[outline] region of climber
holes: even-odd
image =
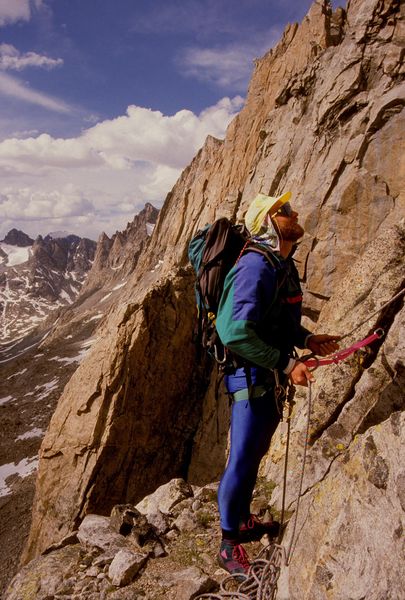
[[[260,193],[251,204],[245,216],[245,224],[253,237],[253,241],[268,252],[268,257],[258,252],[245,252],[227,275],[217,317],[216,327],[222,342],[238,359],[236,371],[225,377],[226,387],[233,400],[231,422],[231,441],[229,459],[219,485],[218,500],[222,533],[222,540],[218,557],[219,564],[232,574],[247,573],[250,561],[241,543],[258,540],[264,535],[276,536],[280,527],[276,521],[263,522],[250,513],[250,504],[261,460],[267,451],[280,419],[275,393],[276,377],[284,388],[288,381],[295,385],[307,386],[315,378],[306,366],[295,357],[294,347],[308,348],[316,355],[326,356],[338,349],[338,336],[312,334],[300,324],[302,295],[297,272],[291,256],[299,239],[303,236],[304,230],[298,222],[298,213],[292,210],[289,200],[292,195],[288,192],[276,199]]]

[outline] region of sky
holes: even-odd
[[[183,170],[203,144],[207,135],[223,138],[229,123],[242,108],[255,58],[261,56],[278,42],[287,23],[301,21],[311,6],[311,0],[0,0],[0,241],[11,228],[21,229],[32,237],[62,230],[96,240],[103,231],[110,235],[124,228],[147,202],[159,207]]]

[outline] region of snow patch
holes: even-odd
[[[20,440],[24,440],[33,438],[40,437],[44,434],[44,430],[37,428],[35,428],[21,435],[16,438],[16,441]]]
[[[147,222],[146,225],[146,229],[148,237],[149,236],[151,236],[154,230],[155,226],[155,224]]]
[[[100,303],[108,299],[112,294],[112,292],[110,292],[106,295],[99,301]]]
[[[6,479],[12,475],[18,475],[23,478],[24,478],[30,475],[37,469],[39,460],[37,455],[33,457],[27,458],[22,459],[19,463],[12,463],[4,464],[0,466],[0,497],[8,496],[12,491],[6,483]]]
[[[127,284],[127,281],[126,281],[122,283],[117,285],[113,288],[112,287],[112,291],[113,291],[117,290],[121,288]]]
[[[104,315],[104,313],[99,313],[90,318],[86,321],[84,322],[86,323],[97,320],[101,319]]]
[[[7,262],[7,266],[15,266],[27,262],[30,256],[30,247],[21,247],[15,246],[1,242],[0,247],[7,256],[7,259],[3,259],[4,262]]]
[[[154,273],[156,269],[157,270],[163,263],[163,260],[159,260],[157,264],[155,266],[151,271],[151,273]]]
[[[67,365],[72,364],[76,362],[81,362],[88,352],[88,348],[81,350],[76,356],[70,357],[60,358],[62,357],[54,357],[50,360],[53,360],[61,363]]]
[[[59,295],[62,299],[67,301],[70,304],[72,304],[73,301],[65,290],[62,289]]]
[[[9,402],[12,400],[14,400],[14,397],[10,395],[2,398],[0,398],[0,406]]]
[[[8,378],[7,376],[7,380],[8,380],[23,374],[27,371],[27,368],[24,368],[24,369],[11,375]]]
[[[37,402],[44,399],[45,398],[50,394],[50,392],[58,388],[59,384],[59,380],[58,378],[54,378],[53,380],[44,384],[36,386],[34,390],[41,390],[41,392],[36,398]]]

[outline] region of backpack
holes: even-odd
[[[231,269],[246,250],[258,252],[265,255],[268,260],[272,262],[267,252],[254,246],[248,230],[242,225],[236,225],[226,218],[220,218],[211,225],[207,225],[191,239],[188,249],[188,256],[196,274],[195,288],[198,316],[194,334],[198,346],[202,346],[212,356],[225,372],[232,372],[240,363],[232,353],[222,345],[215,326],[216,318],[226,276]]]

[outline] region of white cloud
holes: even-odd
[[[194,78],[201,81],[212,83],[221,87],[231,87],[238,90],[245,87],[252,70],[252,57],[244,52],[242,48],[210,49],[189,48],[184,54],[181,60],[182,71],[184,75]]]
[[[30,88],[17,78],[11,76],[5,73],[0,72],[0,95],[4,95],[32,104],[40,106],[49,110],[61,113],[67,113],[71,112],[71,108],[61,100],[52,97],[37,91]]]
[[[21,20],[29,21],[30,15],[30,5],[29,0],[0,0],[0,26],[4,25],[8,23],[12,23]]]
[[[36,67],[50,69],[63,65],[63,59],[54,59],[32,52],[28,52],[22,55],[12,44],[4,44],[0,44],[0,69],[7,70],[13,70],[20,71],[28,67]]]
[[[241,108],[243,101],[239,96],[231,100],[227,98],[221,100],[216,105],[205,110],[198,116],[188,110],[182,110],[171,116],[165,116],[161,112],[132,105],[128,107],[126,115],[99,123],[83,132],[80,137],[68,139],[56,139],[44,133],[35,138],[21,139],[8,139],[0,143],[0,170],[38,173],[38,169],[46,171],[53,167],[76,168],[105,166],[114,170],[130,170],[139,162],[154,163],[176,169],[184,167],[202,145],[208,134],[222,137],[231,117]]]
[[[157,199],[162,198],[165,193],[169,192],[175,183],[179,175],[179,170],[163,165],[158,165],[149,174],[144,174],[143,182],[139,184],[139,189],[143,197],[147,200],[153,203]]]
[[[6,189],[0,200],[0,212],[3,218],[7,220],[12,220],[17,219],[21,221],[62,219],[69,217],[84,216],[88,214],[94,215],[94,206],[84,197],[82,191],[75,189],[70,183],[60,190],[54,190],[50,192],[40,191],[34,191],[29,188],[16,188]]]
[[[32,7],[35,7],[38,11],[43,5],[43,0],[0,0],[0,26],[2,26],[20,21],[27,21],[31,18],[32,12]]]
[[[160,205],[182,171],[203,144],[208,134],[223,138],[227,125],[244,103],[241,97],[225,98],[197,115],[185,109],[171,116],[137,106],[128,107],[126,115],[102,122],[86,130],[76,138],[56,139],[46,134],[24,139],[7,139],[0,143],[0,238],[12,227],[19,227],[31,235],[45,233],[50,229],[66,229],[95,238],[104,230],[110,233],[122,228],[147,201]]]
[[[255,43],[248,43],[232,44],[220,47],[212,48],[189,47],[179,54],[176,60],[177,65],[183,75],[223,88],[232,89],[236,91],[244,91],[251,76],[254,59],[263,55],[280,38],[281,30],[275,28],[269,32],[262,33]]]

